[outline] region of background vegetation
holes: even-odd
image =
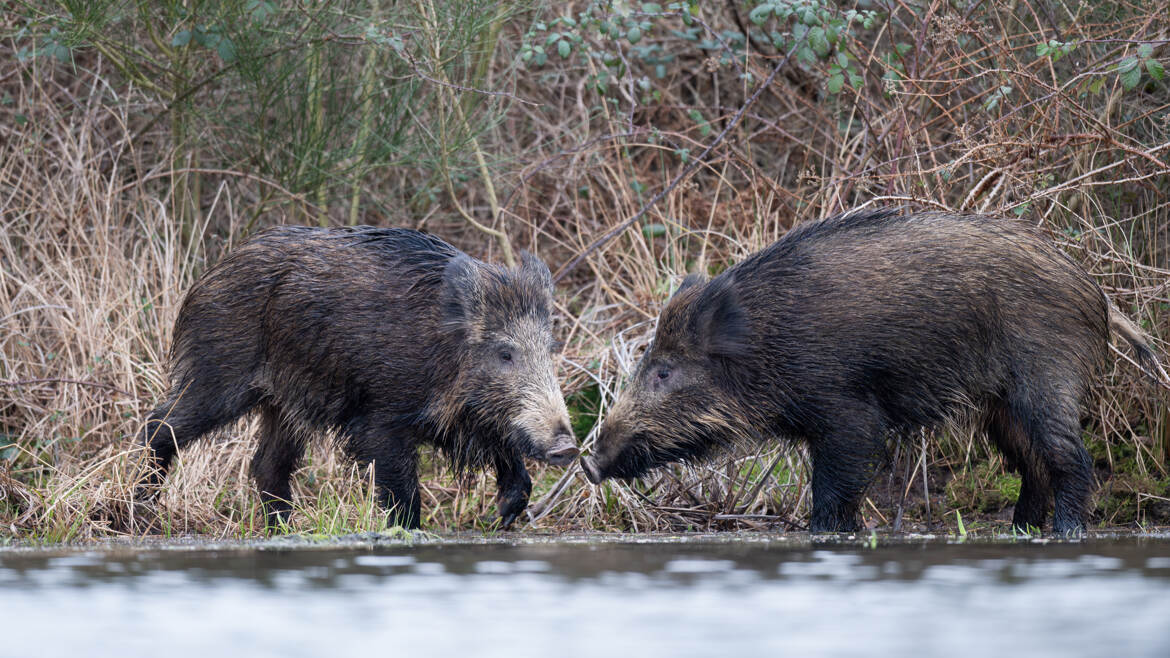
[[[246,421],[184,454],[158,505],[145,510],[131,501],[129,477],[140,454],[129,438],[165,387],[164,357],[181,294],[203,270],[254,231],[271,224],[370,224],[414,227],[434,232],[481,258],[508,261],[519,246],[541,254],[557,274],[565,388],[584,444],[649,339],[658,309],[683,274],[719,270],[779,237],[795,224],[869,203],[1009,214],[1044,227],[1165,350],[1170,328],[1170,90],[1167,81],[1170,3],[1150,2],[940,0],[728,0],[717,2],[378,0],[19,0],[0,16],[0,430],[0,535],[55,541],[147,532],[250,536],[262,533],[258,502],[246,475],[255,427]],[[803,450],[787,447],[659,473],[633,485],[588,486],[578,470],[537,467],[530,528],[652,530],[802,526],[810,500]],[[958,527],[1000,527],[1020,484],[981,437],[947,435],[899,444],[865,504],[866,523],[879,528]],[[1103,378],[1085,431],[1101,480],[1094,521],[1103,525],[1165,524],[1170,516],[1170,420],[1165,393],[1120,355]],[[368,475],[321,442],[296,477],[295,531],[328,533],[378,528],[385,520],[372,500]],[[427,459],[423,523],[431,529],[490,528],[492,484],[486,475],[461,483]]]

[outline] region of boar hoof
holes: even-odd
[[[527,507],[527,498],[516,499],[498,500],[498,513],[501,529],[508,530]]]

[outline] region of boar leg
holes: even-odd
[[[345,445],[347,452],[362,465],[373,464],[374,478],[379,503],[391,513],[389,521],[390,525],[413,529],[420,526],[420,502],[417,469],[417,453],[413,436],[404,435],[394,423],[387,423],[377,414],[356,416],[346,421],[343,433],[347,438]]]
[[[854,532],[860,529],[858,518],[860,500],[881,462],[882,444],[875,439],[884,435],[875,425],[866,429],[861,426],[824,436],[811,443],[813,508],[810,528],[811,532]]]
[[[417,471],[417,454],[414,448],[409,446],[402,446],[395,449],[384,450],[374,461],[374,478],[378,491],[379,500],[383,507],[391,511],[390,525],[411,529],[420,528],[421,509]]]
[[[508,529],[520,514],[526,509],[532,487],[531,479],[521,458],[514,454],[498,454],[494,455],[494,467],[496,472],[497,486],[496,500],[498,513],[501,520],[501,528]]]
[[[1048,425],[1047,465],[1051,478],[1055,502],[1054,506],[1053,533],[1064,536],[1080,536],[1084,530],[1088,504],[1092,489],[1092,474],[1091,459],[1079,436],[1079,425],[1075,420],[1070,423],[1051,420]]]
[[[278,407],[270,403],[262,405],[259,444],[251,462],[251,472],[256,481],[266,516],[267,528],[274,529],[288,522],[292,508],[290,479],[293,472],[299,467],[304,451],[304,440],[296,428],[288,423]]]
[[[1075,383],[1079,380],[1073,375],[1053,370],[1046,371],[1038,368],[1033,370],[1027,387],[1021,387],[1009,399],[1010,408],[1026,432],[1033,450],[1043,462],[1047,472],[1054,499],[1053,532],[1061,536],[1080,535],[1083,531],[1092,485],[1091,460],[1081,440],[1078,410],[1080,406]]]
[[[1046,468],[1036,453],[1021,422],[1015,418],[1006,404],[999,404],[992,410],[988,420],[987,431],[989,437],[1005,455],[1009,464],[1021,474],[1021,489],[1013,514],[1013,527],[1025,532],[1043,528],[1048,514],[1048,504],[1051,496]]]
[[[148,470],[141,478],[134,497],[141,500],[149,498],[165,478],[178,450],[211,431],[244,415],[258,402],[259,393],[249,387],[243,387],[238,392],[216,380],[200,380],[174,389],[166,402],[151,411],[140,436],[141,442],[148,447]]]

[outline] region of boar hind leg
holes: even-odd
[[[861,498],[880,465],[883,447],[880,438],[884,435],[878,422],[860,422],[811,442],[813,508],[810,528],[811,532],[854,532],[860,529],[858,517]],[[842,413],[841,418],[850,417]]]
[[[497,482],[497,491],[496,500],[498,513],[501,521],[501,528],[508,529],[520,514],[526,509],[532,487],[531,479],[521,458],[513,454],[509,455],[497,454],[494,458],[494,464]]]
[[[1028,533],[1043,528],[1047,517],[1051,495],[1046,467],[1031,443],[1025,427],[1012,413],[1007,405],[1001,404],[992,409],[988,419],[987,430],[989,437],[1007,458],[1008,463],[1021,474],[1021,489],[1013,514],[1013,527]]]
[[[1057,390],[1034,393],[1024,400],[1022,395],[1014,401],[1012,407],[1027,433],[1032,447],[1046,468],[1054,499],[1053,532],[1059,535],[1078,535],[1083,532],[1092,485],[1091,460],[1081,440],[1076,399]]]
[[[276,529],[283,523],[287,523],[292,510],[291,497],[291,475],[299,467],[304,451],[305,444],[301,433],[285,419],[279,408],[270,403],[262,406],[259,443],[251,463],[251,472],[256,481],[265,512],[267,527]]]
[[[175,456],[180,449],[213,430],[235,420],[249,411],[258,401],[258,394],[253,388],[237,391],[203,382],[193,382],[174,389],[166,402],[152,410],[140,435],[141,443],[148,447],[148,462],[135,493],[137,499],[149,498],[165,478]]]
[[[1051,479],[1054,497],[1053,533],[1064,536],[1078,536],[1084,531],[1089,501],[1092,491],[1092,474],[1091,459],[1079,436],[1079,425],[1075,419],[1070,423],[1051,420],[1047,423],[1047,464]]]

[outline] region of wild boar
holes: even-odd
[[[1114,308],[1094,280],[1038,231],[1022,222],[986,216],[867,210],[800,225],[773,244],[708,281],[702,276],[688,276],[661,312],[653,341],[603,423],[592,456],[583,458],[584,473],[595,484],[609,477],[634,478],[661,464],[701,460],[717,447],[782,438],[807,442],[811,457],[812,531],[855,531],[860,499],[883,458],[889,439],[927,428],[981,427],[1023,477],[1012,523],[1019,527],[1042,527],[1054,497],[1054,532],[1068,535],[1082,532],[1093,481],[1090,459],[1081,441],[1079,415],[1108,350],[1110,328],[1126,340],[1149,369],[1161,369],[1143,334]]]
[[[140,438],[149,447],[150,467],[138,495],[148,497],[165,476],[176,451],[254,409],[260,413],[259,443],[250,466],[272,526],[287,518],[291,508],[290,480],[313,433],[334,432],[348,454],[362,464],[372,464],[378,495],[396,523],[413,529],[421,523],[416,450],[421,443],[436,446],[458,471],[491,466],[498,480],[497,509],[505,528],[526,508],[532,484],[522,459],[526,456],[563,466],[578,455],[553,364],[559,347],[552,334],[552,280],[546,264],[525,252],[514,270],[479,262],[434,236],[407,229],[278,227],[263,231],[203,275],[186,294],[173,331],[170,395],[149,416]]]

